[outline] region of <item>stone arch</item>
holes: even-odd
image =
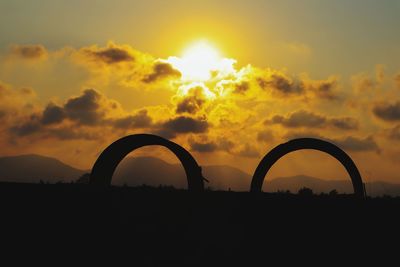
[[[114,142],[105,149],[100,155],[93,166],[90,176],[89,183],[95,185],[107,186],[111,184],[112,177],[115,170],[118,165],[127,154],[139,148],[146,146],[157,145],[165,147],[175,154],[183,166],[187,177],[188,189],[190,191],[200,192],[204,190],[204,183],[201,168],[189,152],[179,145],[173,142],[156,135],[146,134],[136,134],[132,135],[126,136]]]
[[[287,154],[298,150],[307,149],[311,149],[321,151],[326,153],[337,159],[345,168],[351,179],[354,191],[354,195],[361,198],[365,198],[365,192],[363,182],[360,174],[355,164],[348,154],[337,146],[329,142],[313,138],[298,138],[284,143],[277,146],[264,156],[264,157],[260,162],[255,171],[252,179],[250,191],[253,192],[261,192],[264,179],[270,169],[279,159]]]

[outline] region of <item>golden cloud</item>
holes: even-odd
[[[394,77],[394,81],[398,89],[400,90],[400,73],[396,74]]]
[[[383,87],[386,75],[383,65],[376,65],[374,78],[362,73],[352,77],[352,90],[334,74],[322,79],[313,79],[306,73],[294,74],[287,71],[252,66],[236,67],[236,61],[227,59],[222,67],[212,70],[208,80],[192,80],[167,59],[156,58],[126,45],[110,42],[104,46],[95,45],[78,48],[64,48],[57,51],[48,52],[43,46],[14,46],[13,55],[21,58],[40,59],[47,58],[45,69],[58,68],[73,68],[77,72],[84,70],[89,77],[78,82],[62,97],[50,97],[39,101],[34,91],[26,87],[16,89],[0,82],[0,129],[10,137],[2,146],[6,148],[24,142],[29,147],[37,148],[44,142],[61,146],[67,142],[82,145],[87,149],[98,149],[114,139],[127,134],[147,132],[174,139],[200,156],[212,153],[251,162],[260,156],[259,144],[270,146],[293,137],[314,136],[329,140],[348,150],[358,152],[381,151],[382,139],[375,134],[381,130],[379,121],[370,119],[371,112],[381,120],[392,123],[400,120],[399,102],[386,100],[398,98],[398,90],[382,92],[374,89],[379,85]],[[395,125],[386,132],[387,140],[397,140],[399,127]],[[354,108],[343,105],[343,99],[355,102]],[[46,89],[54,95],[58,93],[59,87],[55,86]],[[36,75],[45,79],[48,75],[37,70]],[[400,74],[393,79],[400,86]],[[24,64],[31,64],[29,60],[20,60]],[[69,86],[63,79],[63,88]]]

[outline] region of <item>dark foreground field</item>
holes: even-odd
[[[34,184],[5,184],[0,184],[2,247],[3,256],[16,251],[19,255],[33,255],[30,261],[36,260],[41,261],[54,254],[63,261],[73,259],[77,256],[85,256],[93,262],[110,258],[114,261],[121,259],[140,262],[140,266],[171,265],[193,265],[200,266],[237,264],[244,265],[261,261],[266,263],[277,258],[282,264],[289,261],[320,263],[321,256],[328,262],[344,263],[351,259],[368,261],[378,257],[380,264],[387,260],[398,259],[400,198],[378,198],[361,201],[347,196],[304,196],[281,194],[267,194],[253,195],[249,193],[219,192],[207,192],[195,195],[183,190],[149,188],[111,187],[107,189],[94,188],[87,185],[71,184],[48,185]],[[16,261],[25,257],[15,257]]]

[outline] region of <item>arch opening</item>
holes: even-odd
[[[274,164],[281,158],[287,154],[298,150],[311,149],[327,153],[339,161],[343,165],[350,177],[353,187],[354,195],[361,198],[365,198],[365,191],[361,176],[355,164],[348,154],[334,144],[323,140],[312,138],[298,138],[300,139],[295,139],[277,146],[267,153],[260,162],[255,171],[252,179],[250,191],[253,192],[261,192],[264,180],[266,175]]]
[[[126,136],[114,142],[105,149],[100,155],[93,166],[90,176],[89,183],[95,185],[106,186],[110,185],[115,170],[120,162],[131,152],[141,147],[157,145],[167,148],[173,153],[174,153],[181,163],[184,169],[187,178],[188,190],[191,191],[200,192],[204,190],[204,183],[201,168],[189,152],[179,145],[173,142],[156,135],[146,134],[136,134],[132,135]]]
[[[117,166],[114,172],[111,183],[112,186],[138,186],[165,187],[165,188],[172,187],[176,189],[187,190],[187,181],[185,171],[179,160],[173,152],[163,146],[152,145],[139,148],[127,154]]]

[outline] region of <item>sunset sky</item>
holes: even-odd
[[[89,169],[101,151],[113,141],[128,134],[151,133],[166,137],[186,147],[202,165],[218,164],[231,165],[252,174],[263,155],[276,145],[297,137],[318,137],[333,142],[350,154],[359,168],[365,181],[381,180],[400,182],[400,19],[400,1],[344,0],[329,1],[321,0],[290,1],[232,0],[193,1],[161,0],[132,1],[124,0],[70,1],[40,0],[34,1],[0,0],[0,155],[38,154],[55,157],[75,167]],[[273,167],[270,177],[305,174],[328,179],[344,179],[348,176],[339,164],[329,156],[317,151],[303,151],[290,154]],[[177,161],[168,150],[146,148],[131,154],[157,156],[172,162]]]

